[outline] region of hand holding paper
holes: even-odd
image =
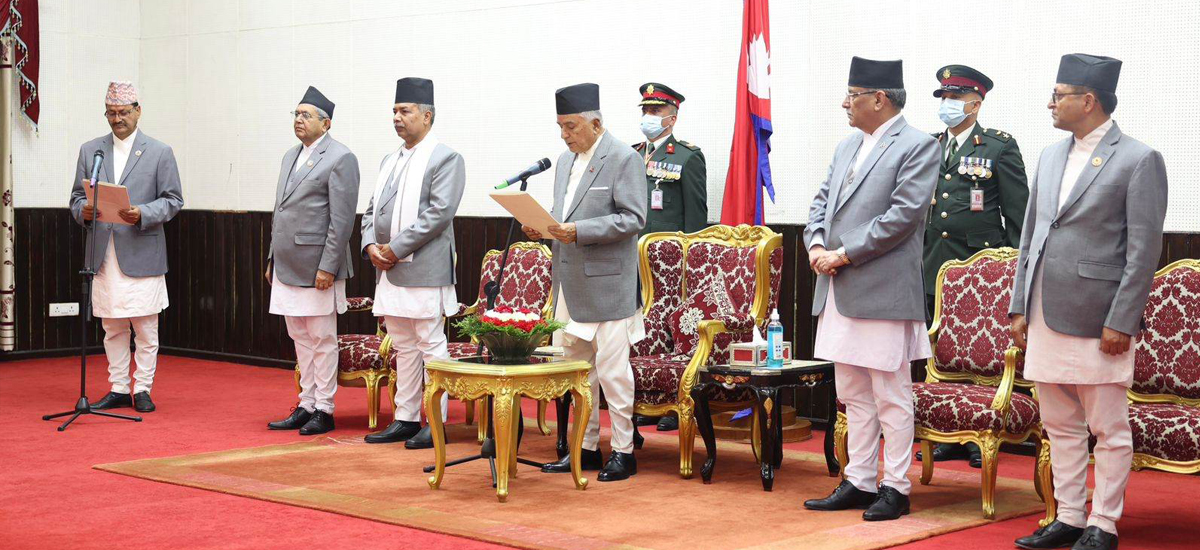
[[[140,217],[140,211],[136,217],[127,213],[132,209],[129,200],[128,190],[123,186],[100,182],[93,189],[88,179],[83,179],[83,185],[88,205],[93,207],[96,221],[126,225],[133,225]],[[99,190],[99,204],[95,198],[95,192]],[[133,217],[134,221],[128,221],[126,217]],[[126,216],[122,216],[122,212],[126,212]]]

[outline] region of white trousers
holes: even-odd
[[[1075,527],[1094,526],[1113,534],[1117,534],[1116,523],[1122,515],[1125,488],[1129,477],[1133,452],[1126,386],[1119,384],[1075,385],[1036,382],[1041,418],[1050,439],[1052,472],[1055,486],[1054,495],[1058,504],[1057,520]],[[1095,489],[1090,517],[1086,510],[1089,429],[1096,436],[1095,457]]]
[[[310,413],[319,410],[333,415],[338,368],[337,329],[337,313],[331,313],[327,315],[311,316],[284,316],[289,335],[294,341],[300,378],[299,406]]]
[[[882,430],[884,445],[883,483],[906,495],[911,491],[911,483],[906,475],[910,465],[914,435],[914,407],[910,369],[907,364],[891,372],[839,363],[835,363],[835,377],[837,396],[845,405],[848,424],[847,441],[849,460],[845,468],[846,477],[856,488],[873,493],[877,491],[877,481],[879,462],[879,439]]]
[[[151,392],[157,359],[159,344],[158,330],[159,326],[159,315],[155,313],[150,315],[127,318],[102,318],[102,325],[105,331],[104,346],[108,362],[109,378],[112,393],[130,394],[130,371],[135,370],[133,377],[135,381],[133,393]],[[130,340],[131,327],[133,331],[136,348],[136,369],[131,365]]]
[[[419,422],[420,418],[426,377],[424,365],[431,360],[449,358],[446,336],[444,332],[445,318],[440,316],[427,319],[419,319],[391,316],[384,316],[384,324],[392,343],[391,351],[395,359],[396,370],[395,417],[396,421]],[[447,417],[448,396],[444,393],[441,399],[442,421],[445,422]]]
[[[564,358],[585,361],[595,366],[588,372],[593,404],[582,446],[583,449],[595,451],[599,449],[599,400],[602,387],[608,407],[612,432],[610,446],[614,452],[632,453],[634,428],[632,420],[635,387],[632,369],[629,358],[631,345],[628,324],[622,321],[600,322],[592,342],[567,334],[563,336]]]

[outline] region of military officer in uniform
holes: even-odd
[[[633,146],[646,164],[647,196],[647,223],[641,234],[656,232],[697,232],[707,227],[707,174],[705,157],[698,146],[685,141],[677,140],[673,133],[683,95],[662,84],[651,82],[640,86],[642,116],[640,127],[647,140]],[[658,420],[657,431],[672,431],[678,429],[678,417],[668,416]],[[654,424],[655,418],[638,416],[636,425]]]
[[[949,65],[939,69],[935,76],[941,84],[932,94],[941,99],[939,117],[948,128],[934,135],[942,145],[942,162],[925,234],[923,262],[927,315],[932,320],[936,280],[939,269],[947,261],[965,259],[985,248],[1019,246],[1022,225],[1029,194],[1023,160],[1015,139],[1004,131],[984,128],[977,121],[985,96],[993,87],[993,81],[982,73],[964,65]],[[971,443],[963,445],[942,443],[933,450],[935,461],[967,459],[972,467],[979,468],[983,463],[978,445]]]

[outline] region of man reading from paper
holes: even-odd
[[[605,132],[599,106],[599,85],[588,83],[561,88],[555,93],[560,133],[569,150],[560,155],[555,176],[553,216],[563,222],[549,229],[553,242],[553,291],[555,295],[556,318],[568,322],[563,339],[564,354],[568,359],[588,361],[595,367],[589,373],[592,395],[598,399],[601,386],[608,403],[612,429],[612,454],[597,478],[600,482],[623,480],[636,473],[632,417],[634,394],[634,378],[629,359],[631,346],[645,336],[637,298],[637,238],[646,221],[644,165],[635,150]],[[599,409],[593,406],[582,446],[581,469],[600,469],[602,456],[599,450]],[[570,455],[544,466],[543,472],[571,472]],[[522,226],[529,239],[540,240],[544,237],[535,229]]]

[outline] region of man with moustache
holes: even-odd
[[[851,63],[848,90],[842,104],[855,131],[838,145],[826,177],[813,201],[804,235],[812,269],[818,274],[812,314],[820,317],[813,356],[835,362],[836,393],[847,409],[849,462],[844,467],[845,478],[829,497],[804,501],[805,508],[816,510],[865,508],[864,521],[893,520],[909,513],[910,481],[906,478],[914,434],[913,400],[910,362],[931,356],[926,330],[921,266],[923,226],[938,172],[939,148],[936,139],[908,125],[900,112],[906,103],[901,61],[876,61],[854,57]],[[881,427],[885,442],[883,481],[876,489]]]
[[[1026,350],[1024,377],[1035,382],[1042,423],[1049,436],[1057,520],[1014,543],[1021,548],[1117,549],[1117,522],[1121,518],[1133,451],[1126,390],[1132,385],[1134,369],[1133,338],[1144,325],[1143,316],[1160,252],[1168,197],[1168,183],[1162,154],[1125,134],[1110,117],[1117,104],[1116,89],[1122,62],[1113,58],[1083,54],[1063,55],[1049,107],[1054,126],[1073,135],[1045,149],[1040,157],[1026,214],[1010,309],[1012,335],[1017,346]],[[1095,485],[1090,516],[1086,512],[1089,432],[1095,436]]]
[[[269,313],[284,316],[289,334],[295,344],[301,389],[298,405],[285,420],[269,423],[268,428],[274,430],[299,430],[299,435],[314,435],[329,432],[335,428],[333,413],[338,363],[337,336],[337,315],[346,310],[345,280],[353,276],[348,243],[352,232],[359,189],[359,169],[356,157],[347,147],[329,136],[335,104],[310,85],[293,114],[293,130],[300,143],[288,150],[282,160],[272,223],[271,243],[265,276],[271,286]]]
[[[624,480],[636,473],[633,420],[634,381],[629,348],[645,336],[637,296],[637,238],[646,221],[645,166],[637,152],[605,131],[599,105],[599,86],[586,82],[556,90],[557,123],[568,150],[561,154],[556,164],[553,216],[562,223],[549,229],[553,242],[553,286],[557,319],[569,323],[563,332],[564,355],[569,359],[586,361],[594,366],[589,373],[592,395],[599,396],[602,387],[608,406],[612,429],[610,457],[597,477],[600,482]],[[599,447],[599,408],[594,406],[587,425],[580,457],[582,469],[601,469],[602,456]],[[570,455],[543,467],[544,473],[571,472]],[[531,240],[542,240],[543,234],[525,225],[522,229]]]
[[[362,222],[362,253],[375,266],[377,281],[373,309],[375,315],[383,317],[386,330],[391,337],[396,369],[395,419],[383,432],[366,435],[366,443],[387,443],[405,441],[406,449],[432,448],[433,444],[429,426],[419,426],[424,385],[424,365],[432,360],[449,358],[444,326],[446,316],[457,312],[458,304],[455,288],[455,258],[453,220],[466,186],[465,163],[461,155],[430,134],[435,117],[433,81],[410,77],[397,80],[392,122],[404,145],[383,160],[377,186]],[[441,409],[445,420],[447,396],[443,395]]]
[[[132,208],[117,213],[122,221],[99,219],[86,245],[89,252],[94,250],[104,255],[91,263],[94,270],[92,314],[102,320],[111,391],[90,407],[98,410],[132,406],[138,412],[152,412],[157,408],[150,397],[157,362],[159,313],[169,305],[165,277],[168,267],[163,225],[178,213],[183,204],[178,166],[171,147],[139,131],[138,124],[142,112],[136,88],[131,82],[115,81],[109,84],[105,99],[105,115],[112,134],[88,141],[80,148],[71,195],[70,209],[75,222],[86,225],[95,219],[94,208],[87,202],[83,181],[90,176],[92,157],[98,149],[106,154],[100,180],[125,186]],[[130,333],[132,327],[137,352],[132,397],[130,387]]]

